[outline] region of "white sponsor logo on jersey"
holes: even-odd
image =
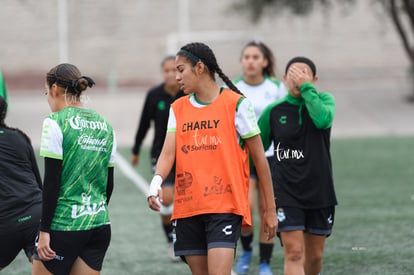
[[[97,130],[101,130],[108,131],[107,125],[105,122],[101,121],[91,121],[83,119],[82,119],[78,116],[74,117],[73,115],[69,120],[70,125],[72,129],[79,130],[88,129]]]
[[[106,203],[106,201],[102,201],[98,203],[93,203],[92,206],[90,202],[91,196],[87,196],[87,194],[86,193],[82,193],[82,200],[83,204],[79,207],[79,211],[77,205],[72,205],[72,218],[74,219],[87,215],[94,215],[102,211],[106,211],[105,207]]]

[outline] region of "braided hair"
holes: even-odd
[[[268,62],[267,66],[263,69],[262,74],[264,76],[276,77],[274,68],[275,66],[275,58],[273,53],[268,46],[263,43],[264,42],[256,41],[249,41],[245,46],[242,51],[241,55],[243,55],[245,49],[249,47],[256,47],[260,50],[264,57]]]
[[[65,91],[70,93],[77,97],[88,87],[92,87],[95,83],[91,78],[86,76],[82,76],[79,70],[76,66],[67,63],[63,63],[56,66],[49,71],[46,76],[46,81],[50,89],[54,84],[65,89]]]
[[[17,128],[12,128],[7,126],[5,122],[5,120],[7,112],[8,105],[6,101],[3,97],[0,96],[0,128],[11,130],[18,132],[23,135],[23,136],[29,144],[31,144],[31,140],[30,139],[24,132]]]
[[[219,66],[217,62],[216,58],[212,50],[205,44],[198,42],[190,43],[183,46],[177,54],[185,58],[194,66],[200,61],[206,66],[212,79],[215,80],[215,75],[216,73],[231,90],[239,94],[243,95],[242,93],[233,83],[223,72]]]

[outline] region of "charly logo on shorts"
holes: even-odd
[[[225,235],[231,235],[233,233],[232,230],[232,225],[228,225],[226,226],[221,230],[223,231]]]
[[[63,261],[64,260],[64,256],[56,255],[55,255],[54,259],[59,261]]]
[[[278,220],[279,222],[283,222],[286,218],[283,208],[279,208],[277,214]]]

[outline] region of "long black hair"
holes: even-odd
[[[27,141],[30,145],[31,144],[31,140],[30,139],[24,132],[17,128],[12,128],[7,126],[5,122],[5,120],[7,112],[8,105],[6,101],[3,97],[0,96],[0,128],[12,130],[16,131],[23,135],[23,136]]]
[[[177,54],[184,57],[194,66],[200,61],[206,66],[212,79],[215,80],[215,74],[217,74],[230,89],[239,94],[243,95],[242,93],[233,83],[222,71],[218,64],[215,56],[213,52],[210,47],[203,43],[197,42],[193,42],[195,43],[190,43],[183,46]]]

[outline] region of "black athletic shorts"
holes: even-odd
[[[50,231],[50,243],[51,249],[55,251],[56,255],[54,259],[49,261],[43,261],[43,263],[48,270],[55,275],[65,274],[69,274],[76,259],[79,257],[89,266],[93,269],[99,271],[101,270],[105,254],[109,246],[111,235],[111,230],[110,225],[105,225],[90,230],[78,231]],[[34,259],[39,260],[36,248],[35,250]]]
[[[0,233],[0,269],[11,263],[23,248],[29,261],[33,254],[35,246],[35,240],[39,230],[42,204],[40,202],[31,206],[25,211],[9,221],[2,221]]]
[[[327,237],[331,234],[333,225],[334,224],[335,208],[334,206],[325,208],[317,209],[303,209],[288,207],[277,207],[278,227],[278,233],[283,232],[300,230],[311,234],[327,236]]]
[[[33,254],[35,247],[35,240],[38,233],[39,227],[39,223],[37,225],[20,230],[13,230],[8,233],[4,233],[0,234],[0,242],[1,246],[0,253],[0,268],[6,267],[8,265],[12,262],[22,249],[24,249],[26,255],[29,260]]]
[[[230,214],[207,214],[199,215],[187,218],[178,219],[173,221],[176,237],[174,244],[175,255],[178,256],[201,255],[207,255],[207,250],[211,248],[232,248],[236,249],[237,244],[241,231],[242,216],[229,213]]]

